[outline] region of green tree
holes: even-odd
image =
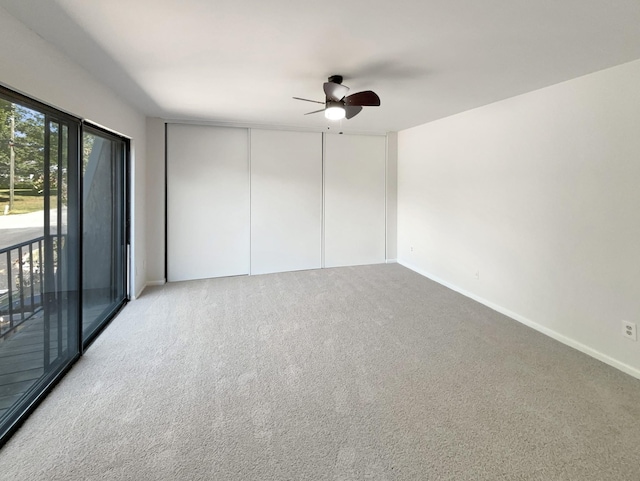
[[[27,182],[43,173],[44,163],[44,115],[29,108],[12,103],[0,98],[0,187],[9,188],[11,135],[11,118],[14,118],[14,141],[15,183]],[[57,148],[57,138],[52,135],[52,151]]]
[[[0,99],[0,187],[8,187],[10,156],[10,119],[13,115],[13,105],[5,100]]]

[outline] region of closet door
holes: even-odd
[[[343,135],[325,134],[325,267],[385,263],[385,175],[386,141],[383,136]]]
[[[258,274],[321,268],[322,213],[322,134],[318,133],[263,130],[255,130],[251,131],[251,274]]]
[[[171,281],[249,274],[250,204],[249,175],[248,129],[170,124],[167,128],[167,278]]]

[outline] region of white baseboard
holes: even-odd
[[[386,259],[386,264],[393,264],[398,263],[397,259]]]
[[[132,298],[134,300],[140,297],[146,287],[153,286],[161,286],[165,284],[167,282],[164,280],[156,280],[152,281],[147,281],[138,291]]]
[[[640,380],[640,370],[626,364],[598,351],[575,340],[546,327],[514,312],[474,294],[449,283],[399,258],[398,263],[403,266],[421,275],[484,305],[531,328],[581,352],[588,355]]]
[[[140,289],[132,296],[131,300],[134,300],[140,297],[142,293],[147,286],[146,282],[144,285],[142,285]]]

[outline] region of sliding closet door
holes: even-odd
[[[379,136],[345,135],[335,135],[325,134],[325,267],[385,263],[385,172],[386,144],[385,137]]]
[[[170,124],[167,128],[167,276],[170,281],[249,274],[249,244],[250,214],[248,131],[244,129]]]
[[[251,130],[251,274],[257,274],[321,268],[322,211],[322,133],[257,130]]]

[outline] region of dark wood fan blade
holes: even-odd
[[[334,101],[339,101],[344,98],[347,93],[348,93],[350,89],[343,85],[332,82],[325,82],[323,85],[324,91],[327,98]]]
[[[325,104],[325,102],[323,102],[312,100],[297,97],[293,97],[293,99],[305,101],[310,102],[321,104]]]
[[[314,111],[310,112],[309,112],[303,115],[308,115],[316,113],[322,112],[326,109],[321,109],[319,110]]]
[[[345,105],[345,117],[346,119],[350,119],[352,118],[362,111],[362,106],[359,106]]]
[[[380,106],[380,99],[376,93],[372,91],[361,91],[353,94],[345,98],[345,104],[353,106]]]

